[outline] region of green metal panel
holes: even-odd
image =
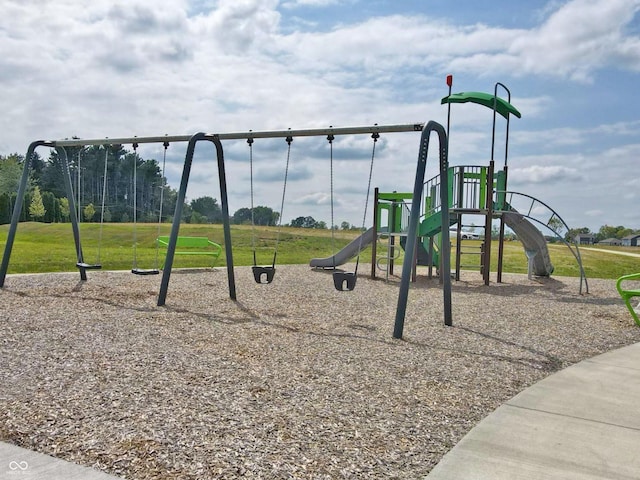
[[[390,192],[383,193],[379,192],[378,197],[379,200],[390,201],[397,201],[412,200],[412,193],[396,192]]]
[[[449,203],[448,207],[449,209],[453,207],[454,203],[453,193],[454,191],[454,181],[455,171],[454,173],[455,168],[453,167],[449,167],[449,174],[447,175],[448,185],[448,197]]]
[[[479,208],[482,209],[486,208],[486,204],[487,182],[487,167],[481,167],[480,177],[480,189]]]
[[[393,227],[393,233],[397,233],[402,231],[402,216],[403,204],[397,204],[397,203],[393,205],[394,212],[394,216],[393,218],[394,222]]]
[[[464,176],[465,179],[475,179],[479,180],[482,179],[482,175],[481,173],[469,172],[465,171]]]
[[[496,190],[499,192],[496,196],[496,200],[494,204],[494,210],[505,210],[506,200],[506,195],[505,191],[506,187],[506,172],[503,170],[499,170],[496,174]]]
[[[423,220],[420,224],[418,230],[418,237],[429,237],[433,236],[437,234],[441,231],[442,227],[442,221],[441,217],[443,212],[441,210],[428,217]],[[452,215],[449,222],[451,226],[457,222],[456,216]]]

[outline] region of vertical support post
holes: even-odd
[[[428,249],[429,255],[428,278],[431,279],[433,274],[433,259],[435,251],[434,246],[434,241],[433,237],[429,237],[429,251]]]
[[[78,220],[70,170],[67,152],[64,147],[56,147],[56,150],[62,161],[63,175],[66,193],[69,203],[69,213],[73,234],[76,251],[77,265],[83,265],[84,263],[84,259],[79,228],[79,224]],[[81,281],[86,281],[87,279],[86,269],[81,266],[78,266],[79,270]]]
[[[374,235],[372,244],[371,267],[371,279],[376,279],[376,271],[377,249],[379,213],[379,188],[375,186],[374,193],[373,223],[373,230]]]
[[[503,260],[504,252],[504,235],[505,225],[503,215],[500,215],[499,247],[498,255],[497,274],[497,283],[502,283]],[[498,182],[497,189],[498,192],[496,196],[498,201],[498,207],[501,211],[505,209],[505,202],[507,178],[507,166],[505,163],[504,170],[504,174],[499,177],[503,181]]]
[[[420,215],[420,205],[423,192],[430,134],[433,130],[438,133],[441,183],[446,186],[448,182],[448,147],[446,133],[443,126],[433,121],[429,121],[423,129],[422,133],[415,179],[406,249],[407,253],[404,258],[393,336],[398,339],[402,339],[409,290],[412,264],[416,255],[415,251],[417,242],[418,223]],[[449,192],[446,187],[440,189],[441,193],[442,223],[442,246],[441,250],[442,260],[441,274],[444,278],[443,287],[445,325],[452,325],[451,306],[450,244],[448,227],[449,221]]]
[[[395,242],[396,224],[396,203],[394,198],[391,203],[391,207],[389,213],[389,239],[388,256],[387,271],[388,275],[393,275],[394,273]]]
[[[26,190],[31,165],[35,150],[39,146],[52,146],[51,142],[41,141],[35,141],[30,144],[28,148],[24,163],[22,175],[19,186],[16,199],[13,210],[11,222],[8,233],[2,260],[0,267],[0,288],[4,286],[5,279],[18,225],[20,216],[24,203],[24,197]]]
[[[458,213],[457,217],[456,240],[456,252],[455,256],[456,260],[455,267],[455,277],[456,281],[460,281],[460,276],[462,256],[462,213]],[[458,167],[457,203],[457,207],[461,209],[465,208],[464,201],[465,175],[465,171],[464,166]]]
[[[216,148],[219,180],[221,196],[221,205],[223,221],[226,260],[227,266],[228,286],[230,299],[236,300],[236,291],[234,269],[232,250],[232,243],[230,229],[230,221],[228,205],[228,199],[224,161],[224,157],[222,145],[218,136],[215,136],[212,140]]]
[[[485,224],[485,247],[483,261],[484,268],[483,269],[483,279],[485,285],[489,285],[490,281],[491,249],[492,238],[491,237],[492,232],[493,208],[493,193],[494,171],[494,161],[491,159],[487,175],[487,186],[488,184],[487,193],[486,207]]]
[[[183,207],[196,143],[207,138],[205,133],[200,132],[192,136],[188,144],[174,216],[165,262],[157,304],[159,306],[165,305],[167,294],[179,231]],[[218,163],[224,230],[227,264],[229,287],[230,298],[236,300],[235,281],[233,273],[233,262],[231,250],[231,244],[226,183],[226,179],[224,171],[224,160],[222,147],[218,138],[212,140],[216,147]]]

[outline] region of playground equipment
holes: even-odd
[[[176,243],[176,247],[186,248],[180,251],[176,250],[174,255],[201,255],[212,256],[213,258],[212,268],[213,268],[222,251],[222,246],[210,240],[206,237],[178,236]],[[170,239],[169,236],[158,236],[156,240],[159,246],[168,247]]]
[[[83,262],[79,262],[75,265],[79,268],[82,268],[86,270],[97,270],[102,268],[101,261],[101,249],[103,234],[105,207],[105,203],[107,184],[108,162],[108,154],[109,150],[107,146],[105,146],[103,181],[102,191],[100,223],[96,261],[91,264]],[[78,181],[77,185],[78,201],[78,217],[79,219],[81,214],[80,209],[80,183],[79,178],[80,172],[80,168],[78,168]],[[80,150],[78,153],[78,158],[80,158]]]
[[[625,284],[627,285],[632,282],[640,281],[640,272],[635,274],[626,275],[621,277],[617,280],[616,287],[621,297],[624,301],[636,324],[640,327],[640,321],[636,308],[640,307],[640,304],[634,308],[630,301],[636,297],[640,297],[640,289],[633,289],[623,288]]]
[[[336,254],[324,259],[312,259],[309,265],[315,268],[330,268],[334,270],[333,275],[334,285],[337,291],[350,291],[354,289],[356,284],[360,256],[360,252],[371,242],[371,229],[350,243]],[[334,134],[326,136],[329,143],[330,157],[330,193],[331,215],[331,237],[332,249],[335,253],[334,203],[333,160],[333,146]],[[373,142],[367,188],[366,198],[361,229],[364,230],[365,226],[375,155],[376,144],[380,134],[375,130],[371,136]],[[337,271],[336,267],[345,263],[355,256],[356,262],[354,272]]]
[[[450,120],[450,107],[452,103],[474,103],[491,108],[493,112],[491,159],[488,166],[464,165],[449,167],[446,181],[440,174],[426,181],[423,188],[424,196],[415,255],[416,265],[428,266],[431,277],[433,267],[438,268],[443,250],[441,237],[443,230],[455,225],[455,278],[459,281],[461,268],[478,268],[486,285],[490,283],[490,266],[492,243],[492,224],[494,219],[499,220],[497,282],[502,282],[505,225],[511,229],[522,243],[527,257],[530,275],[549,276],[555,271],[550,259],[546,238],[533,222],[543,225],[567,246],[574,256],[579,267],[581,279],[580,292],[588,288],[578,245],[569,243],[562,234],[568,232],[569,228],[560,215],[545,203],[529,195],[507,190],[509,126],[511,114],[519,118],[521,114],[510,102],[510,91],[502,84],[497,82],[493,95],[480,92],[465,92],[444,97],[441,102],[448,105],[448,132]],[[375,238],[385,237],[389,239],[385,255],[378,255],[375,240],[372,255],[372,277],[376,277],[376,266],[392,274],[394,261],[398,252],[394,239],[399,238],[401,246],[407,250],[408,218],[414,207],[408,205],[415,193],[377,192],[374,218]],[[505,153],[503,170],[496,170],[494,158],[497,114],[506,119]],[[463,229],[470,226],[464,224],[464,218],[470,215],[484,217],[484,222],[481,242],[469,240]],[[443,189],[448,191],[448,204],[443,208],[440,193]],[[449,213],[449,223],[446,227],[441,224],[442,215],[445,210]],[[508,100],[497,97],[498,87],[504,87]],[[381,225],[383,211],[387,214],[387,225]],[[479,257],[479,261],[467,262],[470,256]],[[447,82],[451,91],[452,78],[448,77]]]
[[[359,255],[360,251],[368,246],[372,242],[375,237],[373,226],[356,238],[332,256],[324,258],[314,258],[310,260],[310,266],[314,268],[333,269],[346,263],[353,258]]]
[[[74,146],[174,142],[188,142],[176,205],[157,302],[158,306],[165,305],[179,233],[187,186],[197,142],[209,141],[215,146],[220,190],[229,295],[235,301],[236,295],[223,147],[222,140],[269,138],[293,138],[297,136],[325,136],[330,144],[331,162],[333,158],[332,142],[336,135],[370,134],[374,139],[367,192],[368,203],[376,140],[380,133],[405,132],[421,132],[413,193],[385,199],[390,200],[392,216],[399,215],[399,223],[394,219],[383,233],[389,236],[390,250],[395,249],[395,236],[400,236],[400,243],[409,254],[404,256],[393,336],[402,339],[410,279],[418,261],[438,268],[443,289],[444,325],[452,325],[450,244],[450,226],[457,224],[457,249],[460,245],[463,215],[473,214],[485,216],[481,269],[485,284],[489,283],[492,219],[500,219],[498,282],[501,281],[504,232],[505,223],[521,236],[534,273],[550,276],[552,269],[542,234],[530,223],[534,206],[546,205],[536,199],[507,190],[507,160],[509,115],[521,116],[509,102],[498,98],[496,89],[503,84],[497,83],[493,96],[474,92],[446,96],[441,102],[448,104],[470,102],[492,107],[494,115],[490,163],[488,167],[468,166],[448,167],[448,135],[443,126],[433,121],[423,124],[382,125],[320,129],[208,134],[201,132],[191,136],[131,137],[114,139],[37,141],[29,145],[0,269],[0,287],[3,287],[24,198],[29,172],[36,148],[43,146],[56,149],[63,160],[65,184],[70,202],[70,214],[81,280],[87,280],[72,188],[65,148]],[[360,252],[366,244],[376,241],[380,231],[375,224],[373,229],[364,233],[355,241],[328,259],[314,259],[317,266],[331,264],[334,268]],[[498,113],[507,119],[504,169],[496,172],[494,158],[496,119]],[[436,132],[439,143],[439,174],[425,182],[430,134]],[[334,272],[334,285],[339,290],[354,290],[358,261],[355,272]],[[560,217],[553,210],[546,224],[555,233],[558,224],[568,229]],[[527,198],[532,202],[529,210],[513,207],[514,199]],[[574,254],[580,266],[581,276],[580,289],[586,282],[577,245]],[[456,273],[460,267],[460,251],[456,256]],[[385,194],[378,194],[378,200],[385,198]],[[275,254],[271,269],[275,271]],[[333,199],[331,222],[333,227]],[[378,218],[378,207],[373,218]],[[333,198],[333,171],[332,167],[332,194]],[[451,78],[448,83],[451,93]]]
[[[155,268],[147,269],[138,268],[137,255],[137,175],[137,169],[138,157],[137,153],[138,143],[133,142],[133,147],[133,263],[131,273],[138,275],[156,275],[160,273],[158,265],[158,256],[156,253],[156,263],[154,267]],[[159,245],[156,241],[156,252],[158,251]]]
[[[272,262],[270,266],[257,266],[255,237],[256,238],[255,228],[254,205],[253,159],[253,145],[254,141],[252,137],[247,138],[247,144],[249,145],[250,181],[252,240],[253,262],[252,270],[256,283],[263,283],[267,284],[272,282],[275,275],[275,269],[277,252],[280,236],[288,175],[291,149],[291,144],[294,139],[290,136],[286,136],[287,147],[286,164],[285,169],[281,204],[278,221],[278,227]]]
[[[83,253],[77,217],[66,152],[65,148],[93,145],[109,145],[187,142],[187,148],[171,231],[169,239],[157,305],[165,305],[178,238],[183,207],[190,173],[197,142],[205,141],[213,143],[216,151],[222,213],[229,294],[230,299],[236,299],[235,283],[227,194],[227,190],[222,141],[246,139],[324,136],[373,134],[404,132],[422,132],[424,124],[418,123],[393,125],[376,125],[360,127],[347,127],[318,129],[242,132],[208,134],[201,132],[194,135],[187,135],[139,137],[128,137],[108,139],[76,139],[51,141],[39,140],[30,144],[25,157],[24,166],[0,267],[0,287],[4,286],[8,266],[22,208],[29,174],[36,149],[41,147],[54,148],[62,158],[65,185],[70,201],[70,215],[77,258],[80,265],[84,263]],[[79,266],[80,280],[87,281],[87,269]]]

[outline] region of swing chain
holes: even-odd
[[[132,145],[133,149],[133,164],[134,168],[133,175],[133,219],[134,223],[133,230],[133,266],[132,271],[137,270],[137,157],[137,153],[138,143],[134,142]]]
[[[105,199],[107,191],[107,183],[108,163],[109,145],[105,143],[104,148],[105,152],[104,163],[104,173],[102,193],[101,213],[100,220],[100,225],[98,245],[98,250],[96,263],[98,266],[101,262],[100,258],[102,242],[104,221],[105,211]]]
[[[335,138],[333,134],[329,134],[327,137],[330,147],[330,194],[331,216],[331,223],[330,227],[331,231],[332,254],[333,266],[333,270],[336,270],[335,248],[334,213],[334,195],[333,172],[333,141]]]
[[[366,223],[366,218],[369,199],[372,180],[372,176],[375,156],[376,145],[377,141],[380,136],[378,132],[374,132],[371,136],[373,142],[371,158],[367,188],[366,199],[365,203],[361,230],[364,234]],[[359,264],[360,254],[359,252],[356,260],[355,273],[357,275],[358,268]],[[360,239],[358,252],[362,251],[362,235]]]
[[[253,265],[257,266],[255,234],[254,204],[254,198],[253,175],[253,146],[254,140],[252,137],[248,137],[246,141],[249,147],[250,178],[250,198],[251,220],[252,232],[251,239],[252,237],[251,244],[253,256]]]
[[[163,157],[163,161],[160,191],[159,209],[158,222],[156,243],[155,262],[155,270],[159,269],[159,243],[158,239],[161,233],[161,227],[163,211],[165,184],[166,159],[168,147],[170,146],[170,142],[166,141],[162,143],[164,148]]]
[[[272,268],[275,268],[277,253],[281,230],[285,199],[287,183],[291,149],[291,144],[293,140],[293,136],[287,136],[286,141],[288,146],[287,150],[287,154],[284,177],[282,198],[280,211],[278,221],[278,229],[277,233],[273,259],[272,264]]]

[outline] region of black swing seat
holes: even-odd
[[[268,284],[272,282],[275,274],[275,267],[271,266],[253,266],[252,270],[256,283],[263,284]]]
[[[334,272],[333,275],[334,285],[337,291],[350,291],[354,290],[356,284],[357,278],[356,274],[351,272]]]
[[[90,264],[82,262],[77,262],[76,265],[78,268],[86,270],[98,270],[102,268],[102,264]]]
[[[157,269],[141,269],[135,268],[131,270],[131,274],[132,273],[136,275],[156,275],[160,273],[161,272]]]

